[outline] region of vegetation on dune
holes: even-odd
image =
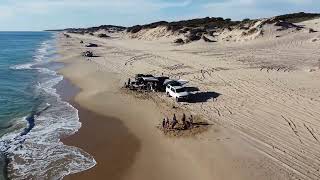
[[[273,19],[280,21],[278,20],[285,21],[291,23],[298,23],[309,20],[316,18],[320,18],[320,14],[318,13],[308,13],[300,12],[298,13],[288,14],[277,16]]]
[[[97,27],[83,28],[69,28],[64,30],[67,31],[71,33],[92,33],[96,32],[100,30],[104,30],[108,32],[116,32],[123,31],[127,28],[126,27],[110,25],[102,25]]]
[[[217,18],[213,17],[207,17],[205,18],[199,18],[195,19],[178,21],[174,22],[169,22],[163,21],[155,22],[150,24],[142,25],[138,25],[127,28],[127,32],[136,33],[143,29],[150,29],[155,28],[160,26],[164,26],[167,27],[167,30],[175,32],[181,30],[185,28],[206,28],[204,29],[213,28],[211,29],[218,28],[224,28],[236,25],[240,23],[240,21],[233,21],[230,19],[224,19],[220,17]]]
[[[198,40],[203,39],[207,41],[212,41],[203,35],[214,37],[214,33],[219,31],[226,30],[232,31],[233,29],[237,29],[244,30],[243,35],[249,35],[258,32],[257,28],[252,28],[256,22],[260,21],[262,19],[250,19],[246,18],[241,21],[234,21],[229,18],[225,19],[221,17],[206,17],[204,18],[198,18],[194,19],[177,21],[173,22],[161,21],[143,25],[136,25],[131,27],[127,27],[108,25],[104,25],[96,27],[84,28],[75,28],[65,29],[69,32],[74,33],[83,34],[87,33],[91,35],[95,35],[93,33],[103,30],[109,33],[126,31],[126,32],[134,34],[139,32],[145,29],[151,29],[159,27],[165,27],[169,31],[179,34],[184,34],[186,38],[185,43]],[[280,27],[278,31],[283,30],[290,28],[295,28],[300,31],[301,27],[300,26],[293,24],[316,18],[320,18],[320,14],[299,12],[299,13],[288,14],[277,16],[265,20],[263,24],[271,24],[275,23],[275,25]],[[99,33],[98,37],[107,37],[107,35],[103,36]],[[175,43],[183,43],[180,39]]]
[[[241,21],[233,21],[230,19],[225,19],[221,17],[207,17],[205,18],[199,18],[195,19],[172,22],[161,21],[143,25],[138,25],[130,27],[127,28],[127,32],[136,33],[143,29],[150,29],[155,28],[161,26],[166,26],[168,31],[169,30],[174,32],[179,31],[183,33],[184,32],[186,28],[191,29],[199,28],[208,29],[213,29],[230,28],[234,26],[237,26],[244,29],[247,27],[244,25],[251,25],[258,21],[259,20],[255,19],[252,20],[248,18],[244,19]],[[316,18],[320,18],[320,14],[314,13],[307,13],[302,12],[298,13],[288,14],[277,16],[271,18],[274,22],[281,21],[285,21],[289,23],[297,23]]]

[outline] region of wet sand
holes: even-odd
[[[97,162],[98,162],[96,166],[89,170],[66,177],[67,180],[74,180],[102,179],[106,178],[111,180],[116,179],[120,179],[131,166],[140,147],[140,141],[132,134],[128,130],[121,122],[120,120],[113,118],[100,115],[73,103],[73,104],[79,111],[79,116],[82,123],[82,127],[78,133],[73,136],[63,139],[64,143],[69,145],[78,147],[93,155]],[[108,162],[110,163],[103,163]]]
[[[64,179],[70,180],[104,179],[106,176],[109,179],[121,179],[121,178],[132,164],[136,154],[139,150],[140,146],[139,140],[131,133],[128,130],[119,119],[105,116],[94,112],[82,107],[74,101],[75,95],[81,90],[68,80],[64,79],[55,87],[63,100],[67,101],[75,107],[79,112],[79,117],[83,127],[74,135],[62,139],[63,143],[71,146],[75,146],[85,150],[92,155],[98,162],[96,166],[86,171],[65,177]],[[102,162],[111,162],[109,163],[100,163]]]

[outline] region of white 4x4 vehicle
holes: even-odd
[[[177,103],[178,102],[181,100],[188,100],[189,96],[190,98],[191,93],[187,91],[186,90],[184,87],[180,86],[173,86],[169,84],[169,85],[166,86],[166,93],[167,95],[172,97],[176,99]]]

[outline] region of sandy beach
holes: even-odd
[[[239,0],[122,0],[118,1],[104,0],[0,0],[0,100],[0,180],[204,180],[320,180],[320,0]]]
[[[79,111],[82,127],[77,134],[63,140],[66,144],[79,147],[93,156],[97,162],[96,166],[87,171],[66,177],[65,179],[180,179],[246,179],[319,179],[320,154],[318,150],[320,146],[318,140],[320,123],[319,119],[320,95],[318,56],[320,44],[311,40],[320,36],[318,32],[311,34],[307,32],[287,33],[285,37],[277,39],[272,27],[268,27],[270,31],[262,38],[249,41],[217,43],[208,43],[201,41],[181,46],[174,45],[171,38],[145,40],[142,34],[140,39],[127,38],[120,35],[105,39],[87,35],[70,34],[71,38],[58,37],[61,59],[66,65],[60,72],[81,90],[72,100]],[[121,89],[125,81],[138,73],[164,74],[171,77],[187,79],[192,86],[199,87],[202,92],[209,94],[218,93],[218,97],[210,97],[200,102],[192,103],[178,103],[162,94],[156,93],[150,98],[140,98]],[[183,112],[200,117],[209,122],[210,126],[205,132],[187,137],[167,137],[157,127],[164,116],[171,116],[177,112],[179,120]],[[87,58],[80,55],[87,50],[91,50],[97,57]],[[318,19],[304,24],[319,30]],[[79,42],[99,44],[98,48],[87,48]]]
[[[94,76],[96,78],[101,77],[101,81],[95,82],[95,87],[92,83],[92,76],[87,76],[89,85],[81,86],[82,91],[75,97],[75,101],[83,104],[75,106],[80,110],[79,116],[84,126],[80,129],[79,133],[64,140],[66,144],[75,146],[83,149],[94,156],[97,162],[96,167],[84,172],[67,177],[64,179],[89,179],[87,178],[102,179],[109,177],[115,179],[147,179],[151,178],[160,179],[193,179],[198,177],[202,177],[206,179],[213,177],[231,179],[248,179],[249,175],[244,173],[240,170],[241,164],[245,163],[246,159],[239,163],[230,158],[230,154],[226,153],[224,145],[219,145],[223,138],[228,141],[232,135],[214,127],[210,130],[216,142],[208,147],[207,151],[211,151],[211,158],[216,159],[211,166],[218,169],[213,175],[210,169],[202,169],[202,166],[196,162],[198,157],[193,157],[193,155],[199,154],[199,160],[206,161],[206,157],[201,157],[202,150],[200,146],[205,146],[209,145],[193,138],[181,139],[182,138],[173,139],[165,137],[156,127],[163,116],[161,110],[153,101],[142,100],[119,92],[120,84],[114,82],[114,88],[108,87],[109,83],[102,84],[102,82],[111,82],[116,80],[116,74],[105,71],[98,71],[98,74]],[[75,66],[92,66],[87,61],[81,61],[85,64],[69,64],[61,72],[67,74],[65,71],[69,72]],[[227,170],[233,169],[230,164],[234,164],[234,171],[239,173],[230,175]],[[96,94],[90,90],[95,91],[100,88],[105,92]],[[78,79],[82,81],[87,78],[81,77]],[[65,75],[72,80],[74,77]],[[98,69],[92,69],[96,74]],[[224,138],[223,133],[229,134]],[[83,90],[87,87],[90,91]],[[95,96],[89,96],[92,92]],[[186,149],[188,147],[192,148],[190,150]],[[236,154],[239,152],[232,152]]]

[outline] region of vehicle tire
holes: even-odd
[[[166,94],[169,98],[170,96],[169,92],[168,91]]]
[[[179,98],[176,97],[176,102],[179,102]]]

